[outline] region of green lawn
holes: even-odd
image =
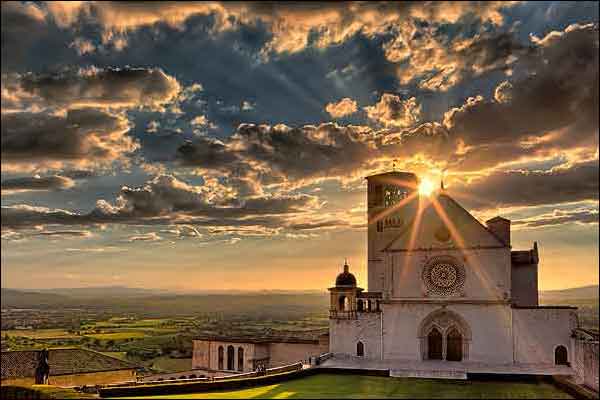
[[[277,384],[242,390],[190,394],[157,396],[144,398],[194,399],[243,398],[462,398],[466,399],[475,398],[573,398],[551,384],[542,382],[537,383],[529,382],[518,383],[514,382],[452,381],[348,375],[321,374]]]

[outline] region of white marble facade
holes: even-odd
[[[513,252],[510,242],[510,221],[497,217],[482,224],[441,189],[429,196],[418,195],[418,179],[411,173],[392,172],[368,177],[368,292],[359,287],[347,264],[331,289],[330,326],[330,351],[337,357],[353,357],[377,361],[411,361],[474,362],[492,365],[569,365],[572,355],[571,334],[578,325],[575,309],[571,307],[539,307],[537,300],[538,249],[536,244],[529,250]]]

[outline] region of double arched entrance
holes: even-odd
[[[465,320],[458,314],[444,308],[435,311],[430,314],[424,319],[420,325],[418,335],[422,359],[429,360],[462,361],[468,359],[469,344],[471,340],[471,331]]]

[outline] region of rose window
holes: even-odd
[[[436,296],[443,296],[460,295],[464,286],[465,278],[465,271],[460,262],[452,257],[447,256],[432,258],[424,267],[422,277],[429,294]]]

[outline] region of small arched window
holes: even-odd
[[[359,299],[357,302],[357,309],[358,311],[362,311],[364,310],[363,301],[364,300]]]
[[[239,347],[238,350],[238,371],[243,372],[244,364],[244,349],[241,347]]]
[[[360,340],[357,344],[357,356],[360,357],[364,357],[364,345]]]
[[[568,354],[567,349],[564,345],[560,345],[555,348],[555,364],[558,365],[569,365],[568,360]]]
[[[341,311],[345,311],[346,301],[346,296],[340,296],[339,299],[339,310]]]
[[[231,371],[235,371],[235,350],[234,346],[230,345],[229,345],[227,349],[227,370]]]
[[[224,350],[223,346],[219,346],[218,351],[218,368],[219,370],[223,370],[224,364]]]

